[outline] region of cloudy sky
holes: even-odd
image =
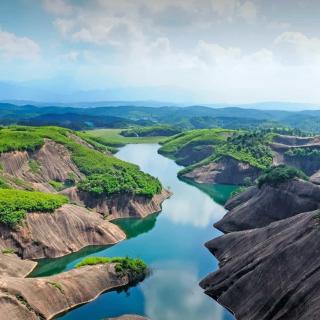
[[[122,93],[124,99],[152,99],[166,101],[210,103],[224,102],[239,103],[266,101],[283,101],[320,103],[320,1],[316,0],[82,0],[0,0],[0,82],[17,83],[47,91],[61,91],[104,92],[104,99],[121,98]]]

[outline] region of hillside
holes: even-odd
[[[294,134],[294,131],[271,130],[246,131],[218,129],[205,129],[188,131],[170,138],[164,142],[159,150],[160,153],[174,160],[179,164],[187,166],[178,173],[181,178],[187,178],[199,183],[247,184],[254,182],[262,172],[274,165],[286,164],[298,168],[311,177],[311,180],[316,183],[320,182],[319,175],[320,166],[319,157],[320,144],[317,136],[302,137],[291,135],[286,135],[277,132],[282,132]]]
[[[142,217],[160,210],[160,204],[171,194],[163,189],[159,180],[143,172],[135,165],[120,160],[111,155],[108,148],[85,134],[58,127],[30,127],[14,126],[0,129],[0,229],[3,236],[0,240],[0,249],[11,249],[22,257],[31,259],[62,256],[90,245],[101,245],[112,244],[124,239],[125,235],[118,227],[105,220],[131,216]],[[71,201],[74,205],[67,204]]]

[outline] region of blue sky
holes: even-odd
[[[320,23],[318,17],[320,2],[313,0],[287,0],[277,1],[255,0],[90,0],[1,0],[0,5],[0,82],[15,86],[18,98],[37,99],[35,92],[41,92],[41,99],[53,100],[76,99],[77,93],[80,99],[109,100],[141,100],[148,99],[192,103],[215,103],[219,102],[242,103],[261,101],[282,101],[320,103],[320,91],[317,86],[320,81]],[[14,89],[6,96],[6,90],[0,90],[0,99],[14,98]]]

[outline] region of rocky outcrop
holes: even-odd
[[[295,179],[281,184],[277,186],[263,185],[260,190],[258,187],[253,187],[228,201],[225,207],[230,211],[214,226],[225,233],[256,228],[265,226],[275,221],[281,220],[303,212],[315,210],[320,207],[320,187],[309,182],[302,180]]]
[[[298,137],[292,136],[278,135],[274,137],[272,142],[270,146],[274,153],[273,164],[276,165],[285,164],[294,167],[303,171],[306,175],[311,176],[318,172],[320,168],[320,160],[316,157],[312,157],[290,156],[286,155],[286,152],[291,149],[299,148],[316,149],[320,149],[320,136],[312,137]]]
[[[198,162],[210,156],[213,152],[214,146],[210,145],[202,145],[197,142],[190,142],[185,146],[180,149],[175,155],[176,161],[177,164],[185,166],[188,166]]]
[[[284,156],[284,158],[283,163],[284,163],[289,166],[294,167],[302,171],[308,176],[312,176],[318,172],[320,168],[320,159],[316,157],[312,158],[313,157],[300,157]]]
[[[245,178],[249,177],[253,181],[261,174],[261,170],[257,168],[250,166],[249,164],[240,162],[230,157],[224,157],[216,162],[210,162],[209,164],[197,167],[190,172],[183,174],[183,177],[193,180],[198,183],[204,183],[209,184],[214,183],[239,185],[244,183]]]
[[[251,320],[255,319],[264,320],[307,320],[320,318],[320,262],[319,247],[320,227],[319,210],[312,212],[302,213],[293,217],[275,222],[263,228],[231,233],[210,241],[206,245],[211,252],[217,257],[220,263],[220,269],[206,277],[200,284],[207,294],[234,313],[237,320]]]
[[[59,181],[63,182],[69,180],[71,175],[73,180],[77,181],[83,179],[83,175],[75,165],[72,160],[70,151],[63,145],[50,140],[46,140],[43,146],[38,150],[34,152],[18,151],[0,154],[0,161],[5,173],[9,174],[24,181],[29,182],[37,189],[41,191],[46,191],[53,192],[55,191],[49,183],[51,181]],[[33,170],[30,166],[30,161],[35,161],[37,168]]]
[[[117,226],[107,221],[98,213],[89,211],[83,207],[67,204],[58,209],[53,213],[32,213],[27,215],[27,218],[23,225],[16,230],[0,225],[0,248],[11,248],[15,249],[18,255],[26,259],[54,258],[69,254],[90,245],[107,245],[114,244],[122,240],[126,237],[123,231]]]
[[[124,287],[130,283],[128,276],[120,276],[116,273],[114,264],[102,264],[104,265],[89,266],[76,269],[51,277],[37,278],[26,278],[0,277],[0,320],[43,319],[51,319],[57,315],[69,310],[77,306],[93,300],[102,293],[108,290]]]
[[[35,267],[36,267],[37,263],[33,261],[23,260],[14,254],[4,254],[0,253],[0,276],[20,277],[24,277],[31,273]]]
[[[292,146],[298,146],[311,145],[320,144],[320,138],[319,136],[311,137],[301,137],[295,136],[281,135],[277,135],[273,138],[273,142],[278,143],[283,145]]]
[[[97,212],[107,217],[108,220],[133,217],[143,218],[153,213],[161,211],[161,203],[172,195],[170,191],[163,189],[161,193],[155,195],[151,198],[127,194],[115,195],[104,198],[100,197],[98,198],[93,196],[89,193],[82,192],[74,188],[70,188],[63,191],[62,193],[70,198],[71,201],[77,204],[93,209]]]

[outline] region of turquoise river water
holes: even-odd
[[[137,286],[119,292],[115,291],[107,292],[92,302],[79,307],[58,318],[62,320],[99,320],[124,314],[136,314],[145,315],[154,320],[230,320],[234,318],[214,301],[204,294],[198,284],[201,279],[209,273],[217,269],[217,263],[214,257],[204,248],[204,242],[221,235],[212,225],[224,215],[225,211],[222,205],[235,188],[231,186],[221,185],[212,186],[189,184],[178,179],[176,174],[181,168],[171,160],[157,154],[158,145],[127,145],[118,152],[117,157],[139,165],[141,169],[159,178],[163,185],[169,188],[175,194],[163,204],[161,213],[152,215],[144,219],[125,219],[116,223],[126,232],[128,239],[116,245],[107,247],[91,247],[74,254],[58,259],[42,260],[32,276],[46,276],[69,270],[85,257],[90,255],[103,256],[121,256],[140,257],[153,269],[150,276]]]

